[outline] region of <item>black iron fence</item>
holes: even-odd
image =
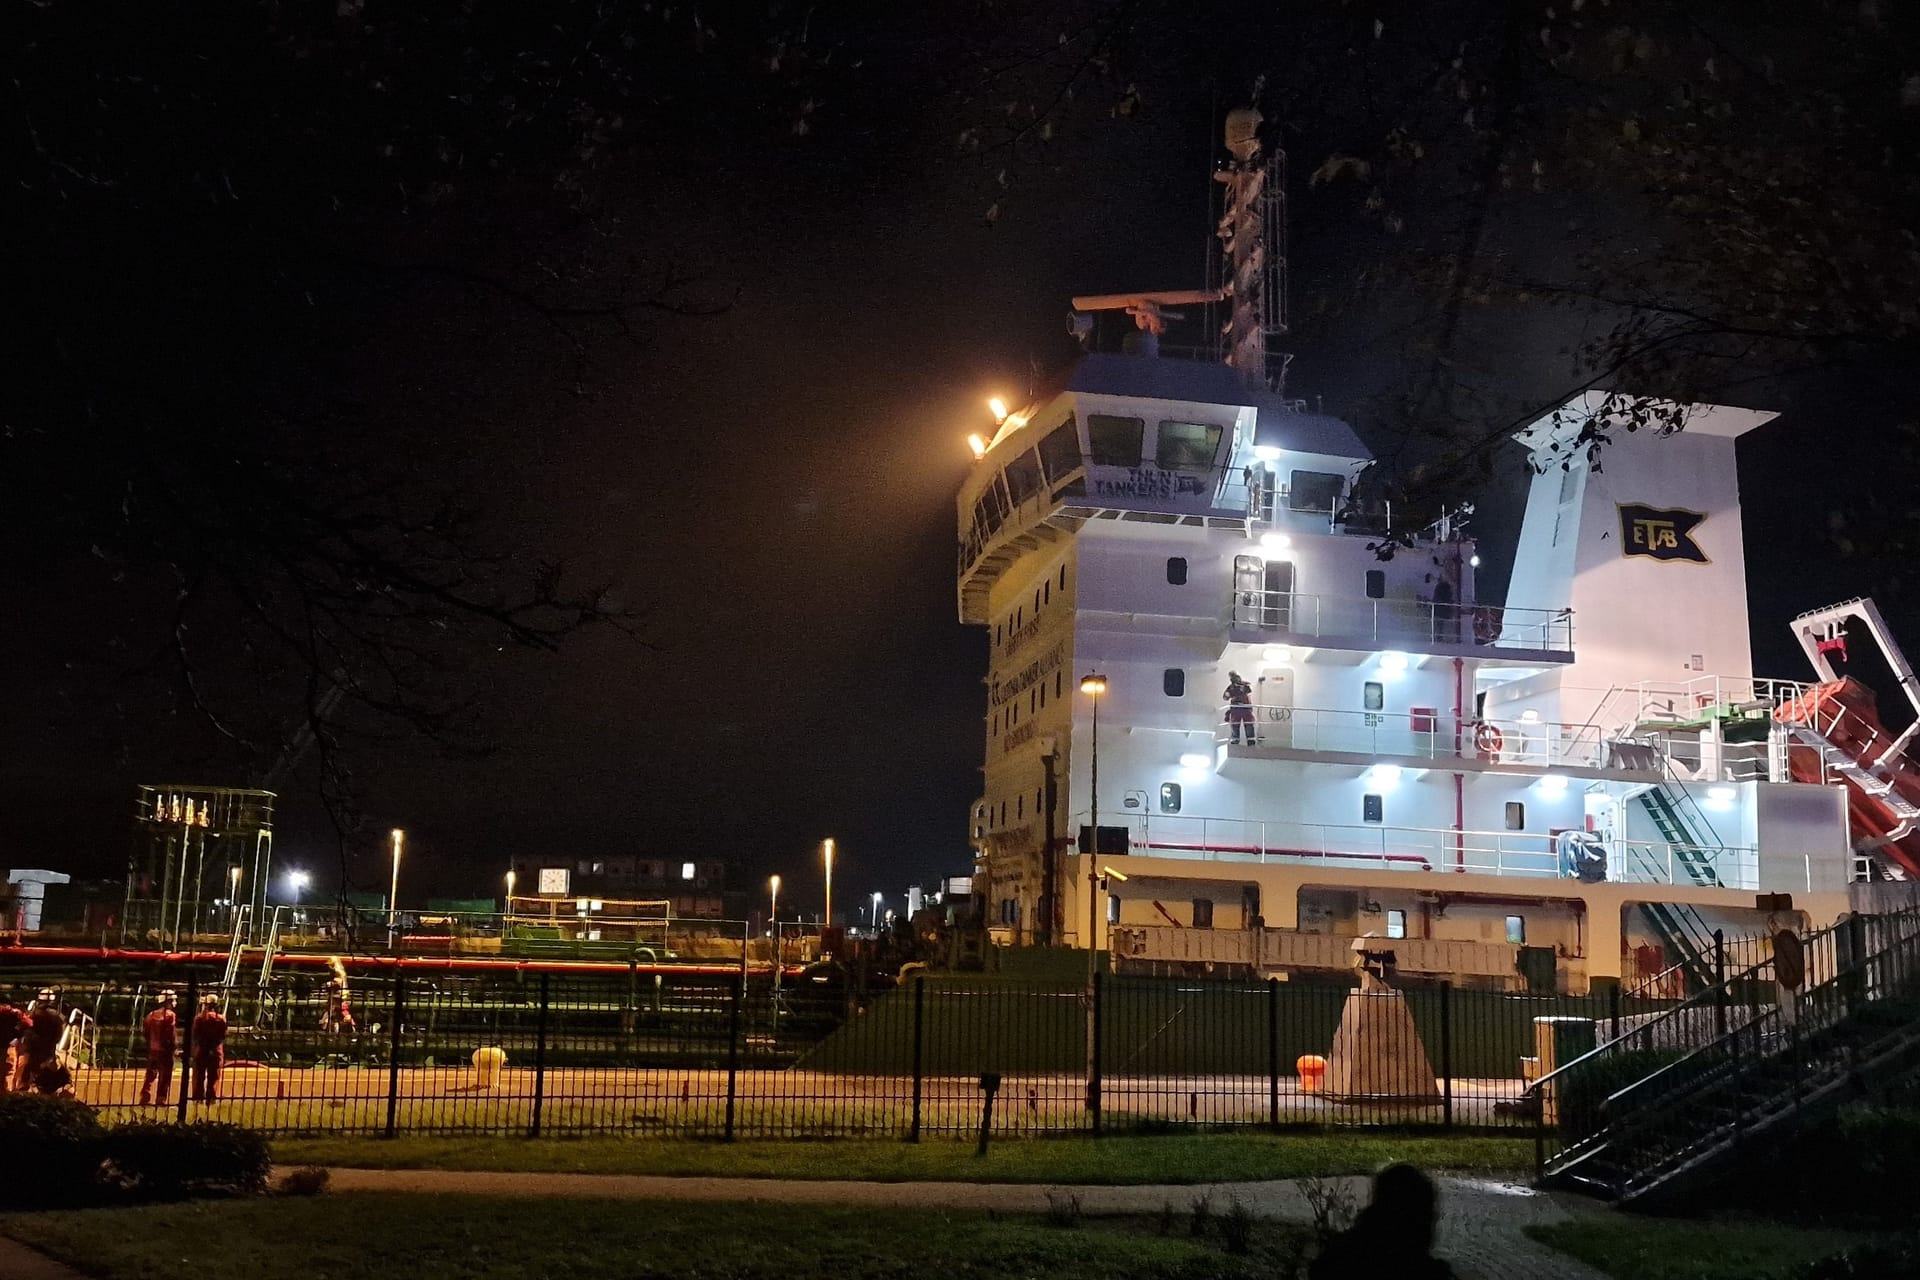
[[[1495,1128],[1524,1124],[1542,1042],[1618,1035],[1622,1025],[1672,1004],[1608,994],[1536,995],[1438,985],[1391,991],[1299,982],[1237,983],[1104,975],[1090,985],[927,973],[878,993],[757,973],[659,977],[636,970],[626,976],[555,971],[471,979],[417,974],[357,979],[346,1012],[321,988],[225,992],[230,1021],[216,1097],[179,1103],[196,1049],[182,1043],[167,1093],[175,1115],[232,1120],[277,1133],[659,1134],[691,1137],[970,1136],[978,1131],[988,1083],[994,1084],[993,1131],[1004,1135],[1192,1128],[1372,1125]],[[101,990],[95,1046],[75,1075],[75,1091],[114,1121],[155,1114],[138,1102],[148,1066],[133,993]],[[181,988],[184,1039],[198,986]]]

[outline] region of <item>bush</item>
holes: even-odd
[[[1663,1049],[1626,1050],[1602,1056],[1561,1078],[1558,1084],[1559,1133],[1566,1143],[1577,1142],[1597,1132],[1607,1124],[1604,1105],[1608,1097],[1686,1056],[1688,1049]]]
[[[96,1193],[96,1178],[103,1156],[101,1127],[92,1108],[75,1100],[28,1093],[0,1094],[0,1204],[8,1207],[77,1205],[90,1201]]]
[[[269,1146],[264,1135],[238,1125],[204,1122],[184,1126],[144,1121],[113,1129],[105,1139],[109,1174],[125,1191],[142,1198],[164,1200],[203,1196],[235,1196],[259,1194],[266,1191],[271,1164]]]
[[[288,1172],[282,1179],[277,1190],[282,1196],[307,1197],[318,1196],[326,1192],[330,1183],[330,1172],[326,1167],[308,1166]]]
[[[1911,1218],[1911,1189],[1920,1182],[1920,1109],[1853,1104],[1828,1120],[1805,1127],[1786,1143],[1779,1159],[1772,1162],[1777,1176],[1749,1186],[1747,1193],[1761,1210],[1800,1221],[1857,1222],[1868,1225],[1904,1226]]]
[[[1874,1242],[1850,1247],[1832,1256],[1804,1266],[1795,1273],[1795,1280],[1909,1280],[1920,1273],[1920,1238],[1909,1237],[1900,1240]]]

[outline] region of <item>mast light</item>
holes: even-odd
[[[988,404],[997,424],[1005,422],[1009,415],[1009,411],[1005,401],[1001,398],[996,396],[989,399]]]

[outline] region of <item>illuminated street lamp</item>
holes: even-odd
[[[780,1006],[779,1002],[782,964],[777,906],[782,877],[775,873],[769,877],[771,935],[772,939],[772,990],[773,994],[772,1009],[774,1024],[777,1032]]]
[[[504,903],[504,916],[510,918],[513,910],[512,905],[517,878],[517,871],[510,867],[505,874],[505,885],[506,895]]]
[[[301,891],[310,884],[310,875],[304,870],[292,870],[288,873],[287,881],[293,905],[297,908]]]
[[[769,877],[770,905],[770,922],[777,925],[777,904],[782,881],[778,873]]]
[[[1098,761],[1098,714],[1101,697],[1107,690],[1107,678],[1101,673],[1088,673],[1080,683],[1080,690],[1092,698],[1091,741],[1091,785],[1090,789],[1091,827],[1090,855],[1096,858],[1099,854]],[[1089,948],[1093,945],[1090,937],[1088,942]]]
[[[872,894],[873,917],[873,927],[877,935],[879,916],[879,911],[883,896],[879,891]]]
[[[242,867],[237,864],[230,868],[230,887],[229,902],[236,920],[238,915],[239,907],[239,895],[242,876]]]
[[[397,900],[398,878],[404,838],[403,829],[395,828],[391,831],[392,845],[392,874],[389,901],[389,945],[391,949],[397,946],[398,928]]]
[[[826,838],[823,842],[823,850],[825,881],[825,909],[824,924],[829,927],[832,925],[831,898],[833,864],[835,847],[834,838]]]

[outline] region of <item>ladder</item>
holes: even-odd
[[[272,911],[265,937],[263,957],[258,979],[258,989],[264,997],[270,978],[273,964],[276,957],[282,918],[284,907],[276,905]]]
[[[227,1000],[239,974],[248,933],[247,927],[251,917],[251,904],[241,904],[237,909],[233,925],[229,952],[222,980],[222,1014],[227,1012]]]

